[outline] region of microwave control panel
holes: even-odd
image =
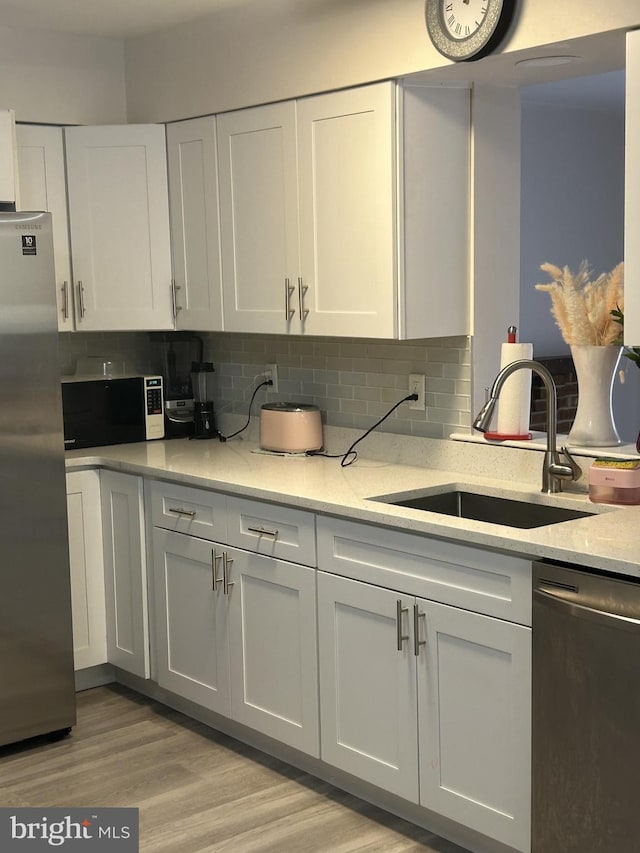
[[[144,376],[145,392],[145,400],[146,408],[145,415],[146,437],[148,439],[160,438],[164,437],[164,412],[163,389],[163,379],[159,376]]]

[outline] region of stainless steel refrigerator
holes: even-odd
[[[50,213],[0,213],[0,744],[8,744],[41,734],[66,732],[75,722],[75,704],[62,412],[58,362],[53,249]]]

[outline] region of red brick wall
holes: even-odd
[[[558,433],[567,434],[572,425],[577,405],[578,396],[577,379],[572,358],[567,356],[536,359],[542,364],[548,368],[554,379],[557,387],[558,403],[557,428]],[[530,430],[545,431],[547,406],[546,393],[542,380],[537,374],[533,373],[532,380]]]

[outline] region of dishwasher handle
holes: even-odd
[[[570,615],[608,626],[628,631],[640,633],[640,620],[634,618],[605,611],[581,604],[542,588],[535,588],[533,597],[558,610],[565,611]]]

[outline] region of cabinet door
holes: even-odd
[[[154,550],[155,624],[156,629],[158,682],[160,686],[214,711],[228,716],[230,708],[229,693],[228,596],[224,594],[221,556],[224,548],[211,542],[161,529],[154,528]]]
[[[409,616],[413,598],[367,584],[318,572],[318,611],[321,723],[321,756],[324,761],[410,801],[418,803],[418,750],[416,684],[416,660],[410,640]]]
[[[16,130],[21,210],[44,210],[52,213],[52,224],[56,283],[58,327],[59,331],[72,331],[74,326],[72,291],[65,170],[62,129],[56,126],[17,125]]]
[[[67,496],[74,658],[75,670],[106,663],[107,656],[104,577],[101,517],[100,485],[99,472],[95,470],[67,473]]]
[[[214,115],[167,125],[167,141],[176,320],[177,328],[191,330],[222,331],[222,308],[216,141]]]
[[[233,587],[229,587],[232,716],[235,720],[315,757],[319,757],[319,746],[315,574],[313,569],[228,547],[228,574]]]
[[[395,84],[386,83],[302,99],[297,104],[301,294],[305,333],[317,335],[340,335],[370,337],[393,337],[396,332],[396,285],[395,144]]]
[[[531,632],[529,628],[440,604],[418,599],[420,639],[427,640],[418,657],[418,689],[421,804],[518,850],[528,851],[530,842],[530,784]]]
[[[149,678],[148,605],[147,601],[146,556],[144,525],[143,485],[141,477],[109,471],[101,471],[101,490],[105,571],[108,659],[113,665],[144,678]]]
[[[220,193],[220,216],[223,282],[224,324],[225,331],[262,332],[299,332],[301,327],[295,294],[298,273],[298,240],[295,109],[292,101],[224,114],[217,118]]]
[[[173,328],[171,285],[170,239],[165,137],[164,125],[130,125],[126,126],[73,127],[65,129],[71,242],[76,295],[78,330],[133,330]]]

